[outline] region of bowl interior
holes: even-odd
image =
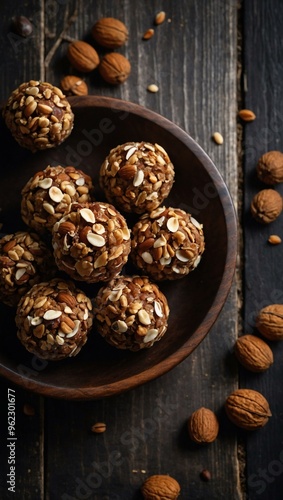
[[[181,280],[158,283],[167,298],[171,310],[168,330],[162,340],[149,349],[134,353],[116,349],[110,346],[93,330],[87,343],[77,357],[59,362],[49,362],[39,359],[25,350],[17,339],[14,319],[15,310],[0,304],[2,342],[0,352],[0,373],[13,381],[39,393],[56,397],[81,399],[103,397],[129,389],[164,373],[188,356],[206,335],[217,317],[226,299],[234,274],[236,251],[236,220],[232,202],[226,187],[215,166],[199,146],[181,129],[159,115],[137,105],[109,98],[91,96],[84,98],[70,98],[75,117],[75,127],[69,139],[56,149],[33,154],[17,146],[1,119],[0,125],[3,147],[2,158],[8,158],[9,164],[2,164],[2,175],[0,189],[2,232],[9,233],[25,228],[20,216],[21,189],[33,174],[49,165],[73,165],[83,170],[91,176],[96,187],[96,200],[105,200],[97,184],[100,165],[111,148],[128,141],[140,141],[157,142],[166,149],[175,167],[175,182],[169,197],[164,203],[168,206],[178,207],[191,213],[204,227],[206,247],[203,257],[197,269]],[[99,285],[76,284],[92,297],[97,293]],[[138,273],[128,263],[124,270],[125,274]],[[126,216],[130,227],[137,218]]]

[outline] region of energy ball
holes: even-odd
[[[37,234],[25,232],[18,232],[6,235],[0,239],[0,301],[11,306],[16,306],[22,296],[35,284],[39,282],[55,275],[56,271],[56,267],[52,253],[40,239]]]
[[[130,233],[125,219],[111,204],[97,202],[83,204],[77,203],[72,204],[70,212],[54,225],[53,232],[53,244],[55,260],[58,268],[70,275],[73,279],[90,283],[101,281],[108,281],[119,274],[122,268],[127,261],[130,250]]]
[[[98,331],[105,339],[108,343],[120,349],[127,349],[133,351],[137,351],[151,346],[162,338],[166,331],[168,326],[169,308],[166,298],[156,284],[151,283],[148,277],[138,277],[121,276],[109,281],[111,282],[100,289],[94,301],[94,310],[93,308],[95,323]]]
[[[149,214],[144,214],[134,226],[132,230],[131,258],[135,265],[154,280],[175,280],[183,277],[196,268],[200,261],[205,248],[205,244],[202,224],[199,224],[191,215],[180,209],[171,207],[167,208],[163,206],[156,209]]]
[[[7,126],[15,139],[20,145],[34,152],[38,150],[43,150],[55,147],[61,144],[70,134],[73,128],[74,116],[69,103],[60,89],[49,83],[40,81],[30,80],[29,82],[23,83],[16,89],[11,94],[3,110],[3,117]]]
[[[51,232],[54,225],[70,208],[71,203],[78,201],[84,203],[90,201],[93,188],[91,178],[80,170],[78,170],[71,166],[65,167],[59,166],[48,166],[45,170],[37,172],[27,183],[22,190],[21,212],[23,221],[29,226],[41,234]]]
[[[120,210],[128,213],[133,212],[139,214],[150,211],[158,207],[164,200],[168,196],[174,181],[174,168],[165,150],[159,144],[152,144],[145,142],[128,142],[112,149],[102,164],[100,171],[100,184],[109,203],[113,203]]]
[[[81,290],[77,289],[73,283],[55,278],[48,282],[43,282],[33,286],[21,299],[18,305],[16,316],[16,324],[18,329],[17,336],[27,350],[40,358],[51,360],[59,360],[77,355],[87,340],[87,336],[92,325],[93,318],[91,301]]]

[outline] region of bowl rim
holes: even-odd
[[[130,377],[116,381],[106,385],[78,388],[50,385],[38,380],[23,376],[0,363],[0,374],[21,387],[43,396],[71,400],[83,400],[100,399],[119,394],[151,381],[165,374],[187,358],[204,339],[208,334],[219,315],[225,303],[233,281],[236,266],[237,248],[237,217],[234,205],[228,188],[221,174],[209,156],[193,138],[178,125],[156,112],[139,104],[121,99],[103,96],[89,95],[67,97],[73,109],[84,107],[101,107],[124,111],[137,115],[145,119],[149,119],[168,131],[177,139],[187,146],[203,165],[216,186],[223,211],[227,230],[227,222],[229,218],[229,238],[227,238],[227,253],[222,277],[215,297],[204,319],[192,335],[184,344],[165,359],[148,369]]]

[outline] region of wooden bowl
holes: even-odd
[[[157,142],[166,149],[175,167],[176,179],[166,205],[181,208],[191,213],[204,227],[206,250],[198,267],[186,277],[176,281],[160,283],[160,287],[167,297],[171,311],[168,329],[164,337],[151,348],[135,353],[117,349],[109,345],[93,329],[88,341],[77,357],[58,362],[44,361],[27,352],[16,337],[15,310],[3,305],[0,306],[1,324],[0,373],[11,381],[39,394],[66,399],[90,399],[106,397],[130,389],[164,374],[186,358],[206,336],[222,309],[231,285],[235,268],[236,254],[236,217],[228,190],[219,172],[207,155],[191,137],[176,125],[159,115],[136,104],[105,97],[88,96],[70,98],[75,117],[75,127],[70,137],[58,148],[33,154],[18,146],[1,120],[0,127],[2,139],[2,158],[10,159],[3,164],[0,188],[2,233],[10,233],[25,228],[20,216],[21,189],[32,175],[50,164],[73,165],[80,168],[90,175],[97,187],[100,165],[111,148],[128,141],[140,141]],[[94,298],[99,285],[92,285],[87,288],[88,295]],[[104,199],[102,193],[96,188],[96,199]]]

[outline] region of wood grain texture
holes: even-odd
[[[245,181],[245,211],[244,215],[245,231],[245,312],[244,323],[245,333],[257,333],[255,327],[255,318],[261,308],[271,303],[283,303],[283,289],[282,268],[283,246],[271,246],[267,241],[270,234],[282,235],[282,215],[278,220],[267,226],[262,226],[251,219],[249,206],[252,198],[260,189],[267,187],[257,179],[255,168],[258,160],[263,153],[272,150],[283,150],[283,90],[282,86],[283,70],[283,55],[280,46],[283,9],[282,2],[270,1],[272,2],[256,1],[246,2],[244,10],[244,42],[245,48],[244,67],[246,83],[245,107],[254,111],[257,117],[254,123],[245,126],[244,157]],[[241,372],[241,382],[243,386],[257,390],[263,394],[269,402],[273,415],[268,425],[260,432],[246,436],[247,446],[247,483],[250,499],[274,500],[282,497],[283,479],[283,427],[282,423],[283,407],[282,385],[277,381],[282,379],[282,367],[283,345],[279,342],[269,344],[274,354],[274,365],[265,374],[252,376],[245,371]],[[275,189],[283,195],[282,186],[277,185]]]
[[[237,333],[237,314],[236,289],[235,284],[219,319],[207,337],[192,355],[172,371],[158,379],[127,393],[106,400],[85,402],[45,400],[45,462],[39,461],[46,472],[44,499],[90,498],[94,500],[130,500],[140,498],[139,488],[146,476],[156,473],[170,473],[181,483],[183,498],[220,500],[229,496],[236,500],[241,498],[239,483],[236,441],[237,435],[223,413],[223,403],[226,397],[237,385],[237,366],[231,353]],[[148,2],[112,1],[41,1],[57,10],[55,17],[47,8],[44,18],[50,34],[45,37],[45,58],[76,8],[80,14],[67,31],[68,36],[90,41],[90,27],[101,16],[113,16],[122,19],[130,29],[130,41],[120,51],[132,61],[132,75],[123,86],[112,87],[103,83],[97,73],[85,77],[92,94],[116,97],[138,103],[162,114],[190,133],[211,157],[227,183],[235,204],[237,199],[236,149],[236,32],[237,13],[235,0],[181,1]],[[192,445],[187,439],[186,422],[190,413],[200,406],[206,406],[216,411],[222,424],[219,439],[209,447],[199,448]],[[35,76],[34,58],[39,61],[42,47],[32,38],[32,57],[21,66],[22,52],[16,65],[6,78],[5,87],[1,88],[2,98],[6,98],[14,84]],[[46,80],[59,84],[61,77],[72,71],[66,59],[67,42],[63,42],[54,55],[46,72]],[[143,32],[152,25],[155,13],[160,10],[165,10],[169,19],[156,29],[153,39],[147,42],[142,41]],[[92,435],[89,430],[91,425],[98,420],[107,422],[107,432],[101,435]],[[210,469],[213,476],[209,484],[200,481],[199,474],[204,467]],[[18,490],[20,499],[22,491],[34,491],[31,479],[27,476]],[[217,129],[224,137],[224,144],[220,147],[213,143],[211,136]],[[157,94],[151,94],[146,90],[149,83],[156,83],[160,89]],[[9,9],[15,10],[16,2],[11,0]],[[9,17],[8,7],[4,8]]]

